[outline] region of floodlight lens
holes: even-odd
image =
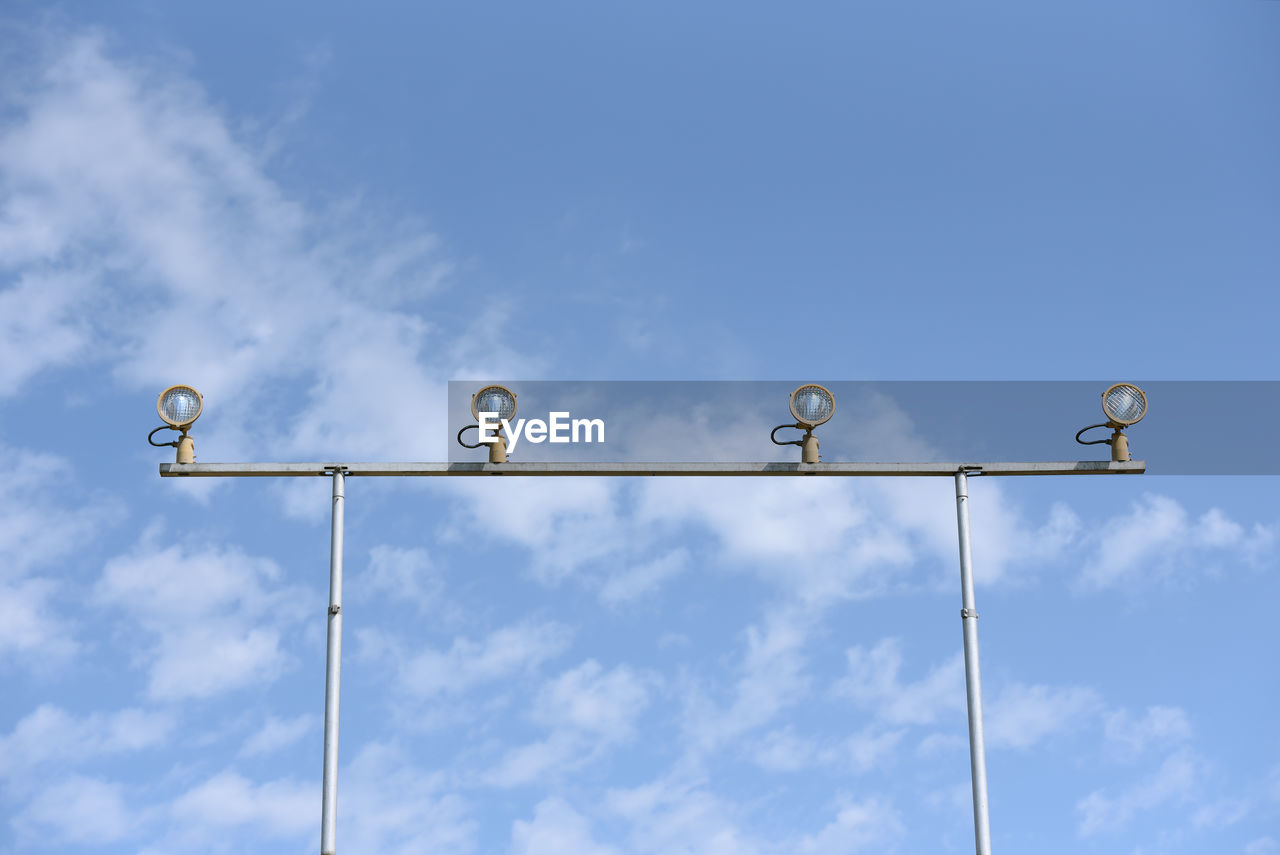
[[[499,420],[512,418],[516,410],[516,403],[514,395],[506,388],[493,386],[484,388],[477,394],[474,405],[477,414],[483,412],[496,413]]]
[[[1128,384],[1118,384],[1111,387],[1103,394],[1103,409],[1108,418],[1119,424],[1126,425],[1135,423],[1144,417],[1147,404],[1145,395],[1138,387]]]
[[[201,397],[195,389],[185,386],[175,386],[165,391],[160,398],[158,409],[162,418],[167,422],[175,427],[188,425],[195,421],[201,413],[202,406]]]
[[[821,386],[815,385],[807,385],[796,390],[792,397],[792,407],[793,413],[800,422],[811,425],[821,424],[831,417],[834,409],[834,401],[830,392]]]

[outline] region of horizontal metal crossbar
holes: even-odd
[[[339,470],[350,476],[395,477],[476,476],[608,476],[686,476],[703,477],[736,476],[952,476],[962,470],[974,475],[1013,476],[1104,474],[1140,474],[1146,471],[1145,462],[1068,461],[1060,462],[998,462],[862,463],[840,462],[811,464],[780,462],[693,463],[679,462],[571,462],[549,463],[532,462],[484,463],[357,463],[328,462],[284,463],[222,463],[160,464],[161,477],[292,477],[325,476]]]

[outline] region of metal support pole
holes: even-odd
[[[977,855],[991,855],[990,835],[978,644],[977,619],[971,564],[970,532],[966,472],[961,468],[955,475],[962,595],[962,620],[973,803],[976,850]]]
[[[341,613],[344,521],[345,482],[343,469],[335,469],[332,473],[332,513],[330,575],[330,600],[328,611],[324,735],[323,752],[321,850],[322,855],[334,855],[336,848],[336,824],[338,741],[342,619]]]

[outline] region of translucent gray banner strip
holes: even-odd
[[[475,422],[471,411],[472,395],[487,384],[502,384],[518,396],[508,459],[513,462],[796,462],[800,448],[772,444],[770,430],[795,421],[788,408],[790,393],[804,382],[820,383],[833,393],[836,408],[830,420],[815,429],[823,462],[1109,461],[1108,445],[1078,445],[1073,437],[1080,428],[1106,421],[1100,405],[1103,391],[1120,379],[1143,388],[1149,401],[1146,417],[1126,430],[1133,458],[1146,461],[1148,474],[1205,475],[1280,474],[1280,381],[1149,381],[1127,378],[1103,381],[701,381],[517,381],[499,379],[448,383],[449,462],[485,462],[487,448],[465,449],[455,441],[459,430]],[[779,430],[779,440],[800,439],[801,430]],[[1099,427],[1084,438],[1103,439],[1110,431]],[[462,438],[474,444],[478,432],[470,429]]]

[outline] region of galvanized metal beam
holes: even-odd
[[[465,463],[385,463],[353,462],[160,464],[161,477],[301,477],[330,476],[337,470],[348,476],[383,477],[518,476],[578,477],[673,476],[711,477],[734,476],[953,476],[958,472],[995,476],[1075,475],[1094,474],[1140,474],[1146,471],[1145,462],[1064,461],[1056,462],[938,462],[920,463],[896,462],[870,463],[842,462],[808,464],[784,462],[678,463],[651,462]]]

